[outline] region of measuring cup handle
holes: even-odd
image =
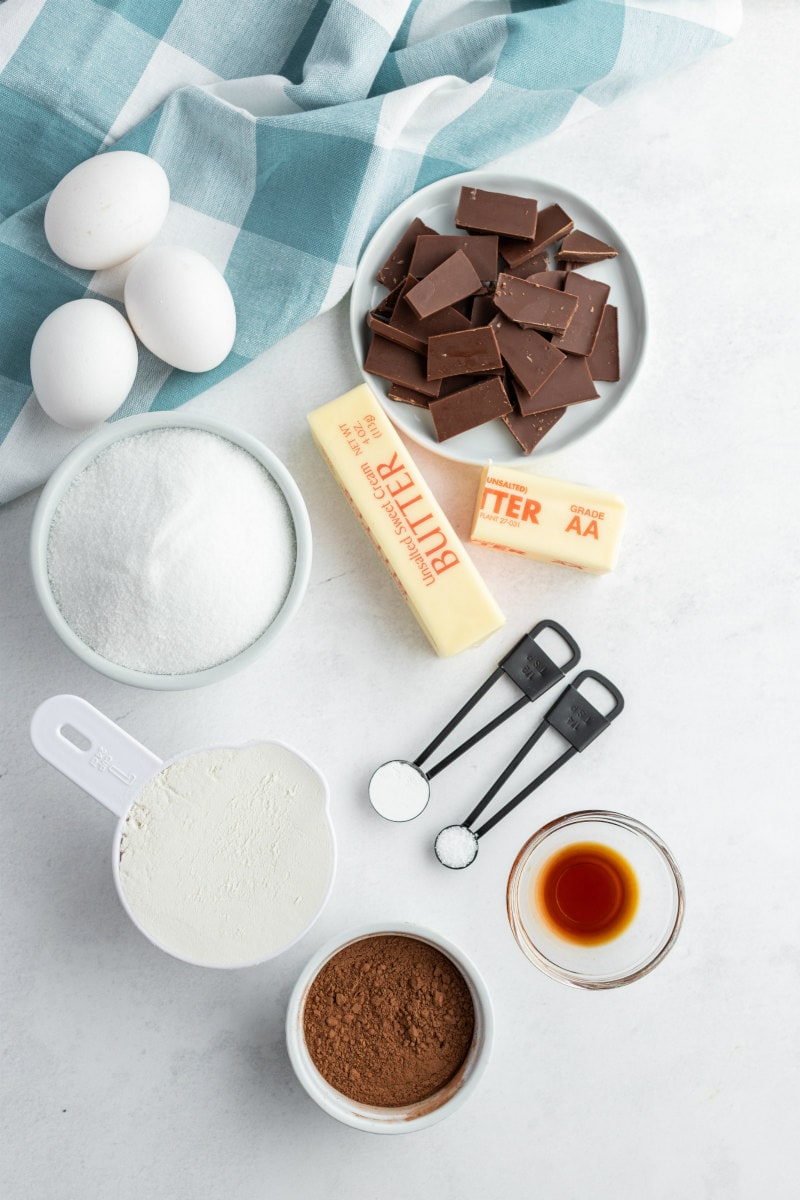
[[[33,746],[44,759],[119,817],[123,817],[135,795],[146,781],[163,768],[163,762],[85,700],[73,695],[57,695],[43,702],[32,716],[30,731]]]

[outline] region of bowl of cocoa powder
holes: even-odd
[[[295,1073],[308,1094],[323,1110],[344,1123],[367,1132],[398,1134],[425,1128],[452,1114],[473,1092],[488,1061],[494,1031],[489,993],[478,971],[462,951],[437,934],[415,925],[398,923],[388,929],[377,924],[361,927],[324,945],[305,967],[291,995],[287,1016],[287,1047]]]

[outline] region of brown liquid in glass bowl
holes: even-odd
[[[576,944],[597,945],[613,940],[630,924],[638,904],[638,882],[631,866],[618,852],[601,843],[581,842],[564,847],[544,863],[534,884],[536,907],[545,923],[554,934]]]

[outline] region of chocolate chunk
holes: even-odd
[[[514,238],[534,240],[537,220],[537,201],[533,199],[462,186],[455,218],[455,226],[469,230],[499,234]]]
[[[454,307],[443,309],[422,321],[405,301],[406,294],[419,282],[414,276],[409,276],[402,287],[390,320],[392,326],[424,342],[427,348],[427,339],[432,335],[470,328],[470,321]]]
[[[420,319],[424,319],[479,291],[483,285],[472,264],[462,250],[458,250],[428,274],[405,294],[405,301],[410,306]]]
[[[531,283],[552,288],[558,290],[563,290],[564,285],[567,275],[566,270],[548,270],[535,273],[535,275],[527,277]],[[526,278],[526,276],[516,276],[514,277]],[[524,265],[519,270],[524,270]]]
[[[567,408],[564,407],[526,416],[514,411],[504,415],[502,419],[526,455],[531,453],[542,439],[564,415]]]
[[[391,317],[398,299],[403,289],[405,279],[403,279],[371,311],[373,315],[379,319],[387,320]]]
[[[431,235],[436,233],[420,219],[416,217],[408,227],[382,267],[376,277],[378,282],[390,289],[395,288],[402,280],[408,272],[410,262],[415,248],[417,237],[423,234]]]
[[[427,365],[428,378],[437,380],[456,375],[493,373],[502,370],[503,363],[494,330],[490,325],[452,333],[439,335],[429,338]]]
[[[566,236],[574,227],[574,222],[565,211],[558,204],[554,204],[540,211],[538,219],[534,253],[538,253]]]
[[[618,332],[618,311],[616,307],[607,303],[604,309],[599,330],[593,351],[587,359],[590,374],[593,380],[615,382],[620,379]]]
[[[498,271],[497,259],[498,255],[498,240],[496,236],[423,235],[418,238],[408,271],[418,279],[423,278],[458,250],[462,250],[470,260],[481,281],[485,283],[496,280]]]
[[[599,261],[618,256],[618,251],[609,245],[594,237],[582,231],[574,230],[565,237],[557,256],[559,260],[566,260],[582,263]]]
[[[429,397],[415,390],[399,384],[392,383],[387,393],[389,398],[413,406],[427,409],[429,401]]]
[[[439,394],[440,398],[459,392],[486,378],[488,376],[470,375],[461,375],[443,378],[441,382],[441,388]]]
[[[586,358],[572,355],[567,355],[559,366],[533,396],[527,396],[518,390],[518,400],[520,412],[526,416],[586,401],[597,398],[598,394],[591,379]]]
[[[545,383],[566,357],[546,339],[534,331],[524,329],[498,314],[492,322],[502,357],[508,365],[524,393],[532,397]]]
[[[499,242],[499,252],[510,268],[514,269],[532,258],[536,253],[534,240],[523,240],[500,237]]]
[[[609,285],[588,278],[577,272],[569,272],[564,285],[564,294],[577,297],[577,309],[566,333],[553,339],[553,345],[567,353],[586,356],[590,354],[595,344],[603,312],[610,289]]]
[[[532,243],[514,239],[501,239],[499,250],[512,268],[533,256],[538,254],[558,241],[572,230],[574,222],[557,203],[539,211],[535,239]]]
[[[387,393],[389,398],[418,407],[428,407],[430,397],[412,389],[399,384],[392,383]],[[478,380],[474,377],[468,375],[442,379],[439,396],[443,397],[464,389]]]
[[[474,296],[470,318],[472,327],[477,327],[490,324],[496,314],[496,310],[492,294]]]
[[[367,324],[369,329],[378,336],[383,337],[420,355],[425,355],[427,351],[427,341],[415,337],[383,320],[376,317],[371,311],[367,316]]]
[[[578,301],[573,295],[504,273],[499,276],[494,297],[495,305],[509,318],[524,328],[534,329],[540,332],[562,334],[566,331],[578,306]]]
[[[437,439],[440,442],[510,412],[511,406],[501,381],[497,376],[481,381],[451,395],[431,401],[429,406]]]
[[[432,397],[439,396],[440,380],[428,381],[425,372],[425,361],[422,357],[410,350],[380,336],[373,336],[364,365],[365,371]]]
[[[546,253],[534,255],[534,256],[519,264],[516,268],[512,269],[509,273],[518,278],[528,278],[534,274],[545,273],[556,273],[549,271],[549,259]]]

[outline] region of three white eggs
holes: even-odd
[[[116,150],[78,164],[53,190],[44,213],[44,233],[53,252],[71,266],[97,272],[132,260],[123,292],[128,322],[112,304],[89,298],[67,302],[48,316],[38,330],[31,348],[32,387],[42,408],[56,423],[82,430],[109,418],[126,399],[137,372],[138,353],[131,325],[144,346],[171,366],[190,372],[205,372],[219,365],[232,350],[236,329],[234,301],[224,277],[208,259],[193,249],[176,246],[148,247],[161,229],[168,213],[170,194],[168,179],[160,165],[144,154]]]

